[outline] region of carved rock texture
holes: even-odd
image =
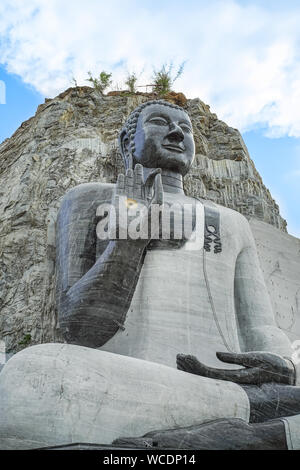
[[[55,222],[61,199],[67,191],[78,184],[93,181],[114,182],[118,173],[123,171],[123,165],[118,153],[117,139],[119,131],[130,112],[140,103],[154,97],[141,94],[130,96],[101,96],[91,87],[76,87],[68,90],[39,106],[35,116],[23,123],[10,139],[6,139],[0,146],[0,339],[5,341],[7,352],[15,352],[31,344],[46,342],[61,341],[55,308]],[[206,198],[239,211],[245,215],[268,223],[282,231],[286,231],[286,223],[280,215],[278,207],[263,183],[250,158],[240,133],[219,120],[200,99],[187,100],[184,106],[192,118],[196,145],[196,157],[190,174],[185,178],[185,190],[188,195]]]

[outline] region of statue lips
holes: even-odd
[[[171,144],[167,143],[169,144],[162,144],[163,147],[169,150],[170,150],[180,153],[184,152],[185,148],[179,145]]]

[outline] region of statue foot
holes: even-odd
[[[124,447],[138,448],[179,449],[217,450],[286,450],[287,448],[285,429],[283,422],[279,420],[274,420],[259,424],[254,425],[250,425],[241,419],[233,418],[217,420],[186,428],[173,429],[161,431],[154,431],[146,434],[142,437],[132,438],[120,438],[115,440],[112,444]]]

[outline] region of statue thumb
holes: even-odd
[[[161,170],[160,168],[152,169],[144,168],[144,176],[145,186],[149,187],[148,188],[152,187],[153,183],[154,180],[157,174],[161,174]]]

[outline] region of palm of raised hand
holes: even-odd
[[[161,178],[161,169],[156,169],[150,171],[146,181],[144,181],[143,168],[141,164],[136,164],[135,168],[127,170],[125,175],[120,174],[117,180],[113,202],[115,217],[110,222],[110,228],[111,238],[115,238],[126,239],[135,239],[138,233],[142,234],[145,240],[149,242],[150,238],[148,232],[148,225],[151,214],[151,209],[155,203],[160,207],[163,202],[163,192]],[[130,228],[135,220],[140,226],[140,232],[132,230],[130,234]]]

